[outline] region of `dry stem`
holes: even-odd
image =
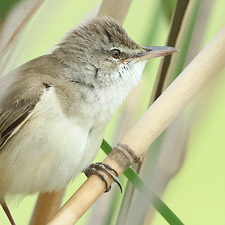
[[[59,191],[50,193],[43,193],[39,194],[38,198],[30,223],[30,225],[35,225],[46,224],[46,223],[56,212],[59,208],[61,204],[61,203],[65,190],[63,190]]]
[[[112,17],[118,21],[118,22],[122,24],[125,18],[132,1],[133,0],[122,0],[124,1],[118,0],[103,0],[103,2],[102,4],[99,12],[98,15],[107,15]]]
[[[40,7],[44,1],[45,0],[25,0],[27,1],[23,1],[17,5],[2,23],[1,25],[0,40],[0,57],[4,57],[3,56],[6,52],[10,46],[18,36],[24,27],[30,20],[36,12]]]

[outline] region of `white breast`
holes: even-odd
[[[0,196],[5,194],[19,194],[17,193],[27,194],[37,192],[44,192],[56,190],[61,188],[68,184],[68,182],[90,164],[99,149],[104,133],[105,125],[99,124],[92,124],[90,119],[80,119],[75,117],[72,119],[66,118],[60,108],[53,87],[36,107],[30,118],[22,127],[19,131],[3,148],[0,157]]]

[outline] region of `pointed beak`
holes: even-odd
[[[153,46],[149,47],[144,47],[145,52],[140,53],[129,58],[123,60],[123,62],[127,62],[132,60],[134,59],[138,59],[142,61],[147,60],[151,58],[161,57],[164,56],[169,55],[178,51],[180,51],[179,50],[173,47],[165,46]]]

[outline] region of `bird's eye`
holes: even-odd
[[[110,49],[110,54],[113,58],[118,59],[120,57],[121,53],[119,49],[112,49],[111,51]]]

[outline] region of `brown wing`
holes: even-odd
[[[27,77],[27,79],[23,78],[19,78],[14,74],[10,74],[0,78],[0,150],[6,143],[23,125],[27,120],[31,114],[36,105],[40,102],[47,90],[48,90],[49,86],[37,81],[34,76],[31,78]]]

